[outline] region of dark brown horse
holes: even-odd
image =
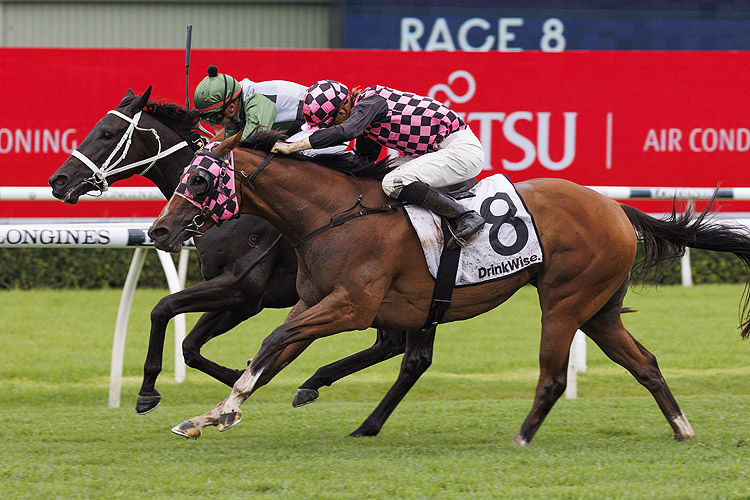
[[[268,336],[229,396],[208,412],[172,428],[178,434],[197,439],[203,426],[214,425],[225,431],[241,419],[240,405],[257,389],[268,382],[314,340],[337,333],[371,327],[407,330],[406,350],[397,381],[371,415],[351,435],[376,435],[394,408],[431,362],[434,330],[420,331],[428,312],[433,285],[418,238],[401,210],[383,212],[334,224],[361,207],[383,207],[395,204],[383,194],[379,182],[350,176],[302,159],[267,153],[279,136],[272,133],[258,133],[234,152],[235,176],[242,212],[257,214],[270,222],[295,245],[299,261],[297,289],[301,297],[284,322]],[[544,263],[498,281],[457,288],[443,322],[467,319],[499,306],[527,282],[537,287],[542,314],[541,323],[540,374],[532,408],[513,443],[528,444],[565,388],[570,344],[577,329],[583,330],[612,360],[626,368],[652,394],[673,430],[675,440],[692,438],[693,430],[668,388],[655,359],[626,329],[620,317],[636,252],[637,232],[644,240],[646,255],[644,270],[681,255],[686,246],[735,253],[747,265],[750,260],[750,237],[745,231],[709,222],[704,213],[659,220],[574,183],[558,179],[536,179],[515,185],[538,228],[544,255]],[[195,230],[205,231],[212,223],[199,208],[175,194],[148,232],[158,248],[176,252]],[[198,198],[206,198],[206,207],[217,187],[206,173],[191,166],[186,188]],[[225,155],[237,145],[237,140],[227,139],[210,153],[198,152],[196,160]],[[742,320],[742,336],[747,336],[750,329],[745,301]]]
[[[162,298],[151,313],[151,330],[142,383],[136,406],[137,413],[144,414],[154,409],[162,397],[154,386],[161,369],[166,328],[170,319],[182,312],[204,312],[182,344],[186,364],[232,387],[243,371],[227,368],[201,356],[201,347],[210,340],[223,334],[266,308],[284,308],[293,306],[299,299],[295,287],[297,259],[293,249],[267,221],[252,215],[243,216],[225,223],[204,237],[195,240],[201,272],[207,281]],[[106,186],[140,173],[157,186],[167,199],[174,192],[185,166],[193,156],[194,149],[188,146],[198,121],[197,115],[174,104],[149,101],[150,88],[142,96],[136,96],[129,90],[117,108],[99,121],[78,147],[76,155],[68,158],[49,179],[55,197],[73,205],[86,192],[105,190]],[[320,369],[300,387],[295,398],[295,406],[314,401],[318,396],[318,389],[356,371],[404,352],[405,332],[378,332],[377,340],[371,348]],[[131,143],[126,152],[124,142],[117,148],[123,139]],[[86,167],[84,161],[91,161],[94,168]],[[124,153],[121,164],[113,164]],[[130,128],[138,115],[137,127]]]

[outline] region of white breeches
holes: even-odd
[[[382,188],[386,195],[393,198],[397,198],[403,186],[418,181],[437,188],[459,183],[476,176],[481,172],[484,162],[484,151],[480,141],[468,127],[465,129],[452,133],[439,144],[437,151],[428,153],[409,161],[403,165],[395,168],[385,176],[382,182]]]

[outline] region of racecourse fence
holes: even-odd
[[[116,319],[111,364],[109,396],[109,408],[119,408],[125,339],[132,301],[148,248],[153,248],[153,243],[146,233],[151,221],[111,222],[106,219],[72,220],[59,219],[53,223],[46,221],[39,223],[15,223],[0,224],[0,247],[89,247],[134,248],[134,254],[123,289]],[[699,188],[588,186],[601,194],[617,200],[640,199],[667,200],[708,200],[716,193],[717,199],[750,200],[750,188]],[[586,345],[584,333],[578,330],[571,347],[566,398],[574,400],[577,396],[577,373],[586,371]],[[100,196],[81,199],[109,201],[143,201],[164,200],[161,193],[156,187],[112,187]],[[184,249],[181,253],[177,269],[168,253],[157,250],[171,294],[184,289],[187,266],[188,249]],[[0,201],[55,201],[48,187],[14,187],[0,187]],[[175,380],[181,383],[185,378],[185,367],[181,346],[185,333],[185,321],[184,314],[174,318],[175,332]],[[682,286],[692,286],[692,275],[689,248],[682,260]],[[750,219],[739,218],[735,220],[750,228]],[[185,246],[191,248],[192,241]]]
[[[0,247],[21,248],[49,248],[56,247],[79,248],[133,248],[134,252],[122,291],[115,324],[111,361],[108,405],[111,409],[120,407],[121,386],[127,328],[134,294],[146,257],[146,251],[154,246],[147,233],[151,220],[112,221],[105,219],[55,219],[53,223],[48,219],[41,222],[29,222],[0,224]],[[177,267],[168,253],[155,249],[164,272],[170,293],[176,293],[184,288],[186,279],[189,249],[194,247],[190,239],[180,254]],[[87,197],[92,200],[106,200],[147,201],[164,199],[158,189],[147,187],[113,187],[99,197]],[[54,201],[50,188],[30,187],[0,187],[0,201]],[[175,380],[180,383],[186,379],[186,369],[182,352],[182,341],[187,333],[184,313],[174,317]]]

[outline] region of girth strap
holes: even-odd
[[[440,322],[451,303],[451,299],[456,277],[461,250],[462,247],[458,245],[448,245],[447,243],[450,239],[449,228],[444,218],[442,220],[442,226],[444,237],[444,244],[440,259],[430,308],[427,319],[424,326],[422,327],[422,331],[426,331],[436,326]]]

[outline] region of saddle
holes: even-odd
[[[467,180],[457,184],[447,186],[440,188],[435,188],[439,191],[458,200],[468,198],[475,196],[470,190],[479,183],[475,178],[471,178]]]
[[[469,191],[479,183],[476,178],[471,178],[459,183],[438,188],[434,188],[442,193],[450,196],[457,200],[475,196]],[[392,169],[403,165],[414,159],[415,157],[404,155],[393,158],[386,163],[387,169]]]
[[[421,330],[425,331],[436,328],[450,305],[456,277],[461,251],[461,247],[457,245],[448,245],[447,243],[450,239],[451,233],[447,222],[443,219],[441,224],[442,226],[444,246],[441,255],[431,301],[431,304],[426,321]],[[435,189],[457,200],[475,196],[470,190],[479,183],[474,177],[463,182]],[[415,158],[408,156],[399,156],[387,162],[386,167],[390,169],[401,166]]]
[[[461,252],[461,247],[457,245],[451,246],[447,245],[451,235],[447,222],[443,219],[441,224],[445,242],[441,255],[427,319],[421,331],[426,331],[438,326],[450,304]],[[470,191],[478,182],[474,177],[459,183],[434,189],[457,200],[472,197],[476,195]],[[388,161],[385,166],[390,169],[401,166],[415,158],[404,154]]]

